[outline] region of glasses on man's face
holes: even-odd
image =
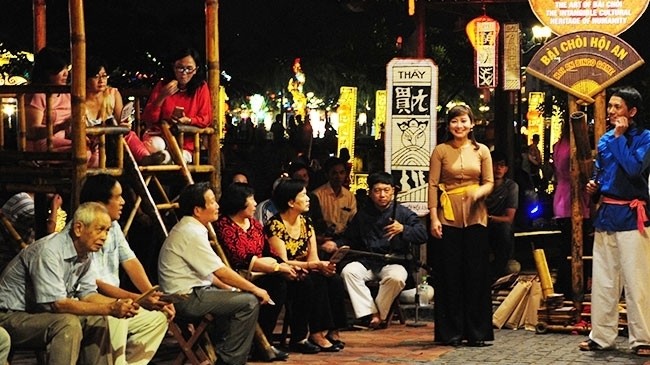
[[[392,192],[392,187],[386,187],[384,188],[373,188],[371,191],[371,193],[379,195],[379,194],[383,193],[387,194],[391,194]]]
[[[92,78],[105,80],[109,79],[109,75],[107,74],[96,74],[98,75],[94,75]]]
[[[175,69],[178,72],[184,74],[189,74],[193,73],[197,69],[196,67],[188,66],[176,66]]]

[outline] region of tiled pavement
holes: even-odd
[[[608,364],[612,365],[635,364],[650,365],[650,361],[636,356],[627,349],[627,338],[618,337],[619,350],[597,353],[582,352],[577,349],[577,345],[585,336],[553,333],[541,335],[522,330],[496,330],[493,346],[478,348],[461,347],[455,348],[432,344],[433,324],[425,321],[426,327],[410,327],[405,325],[393,324],[388,329],[373,331],[342,331],[342,338],[346,343],[346,348],[338,353],[322,353],[314,355],[291,354],[288,361],[275,363],[279,365],[289,365],[308,364],[312,365],[343,364],[451,364],[457,365],[464,364],[533,364],[537,365],[552,364]],[[153,363],[157,365],[170,365],[179,351],[172,339],[167,339],[158,351]],[[37,362],[28,354],[21,353],[16,356],[12,365],[33,365]],[[265,364],[254,362],[250,364]]]
[[[291,354],[288,361],[275,364],[296,365],[373,364],[377,365],[400,364],[448,364],[452,365],[491,364],[511,365],[516,364],[529,365],[562,364],[606,364],[615,365],[640,364],[650,365],[645,359],[638,357],[627,350],[627,338],[618,337],[618,350],[600,353],[580,352],[576,345],[586,337],[580,335],[560,334],[556,333],[541,335],[522,330],[495,330],[495,340],[492,346],[480,348],[459,347],[455,348],[433,344],[433,322],[425,322],[426,327],[412,327],[404,325],[394,324],[387,329],[374,331],[342,331],[342,338],[346,343],[346,348],[338,353],[321,353],[314,355]],[[164,346],[155,360],[156,365],[168,365],[177,352],[166,352],[174,347]],[[266,364],[261,362],[251,362],[251,364]]]

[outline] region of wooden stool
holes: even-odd
[[[405,316],[401,307],[399,300],[399,294],[393,301],[389,310],[386,317],[386,327],[388,327],[392,321],[398,320],[400,324],[405,324]],[[373,299],[377,295],[379,288],[379,280],[370,280],[366,281],[366,285],[370,289]]]
[[[193,365],[206,365],[213,364],[216,360],[216,354],[211,341],[206,331],[207,327],[214,319],[211,314],[206,314],[197,324],[174,320],[169,325],[169,330],[174,338],[178,343],[182,351],[176,358],[173,363],[175,365],[180,365],[184,364],[186,359]],[[205,348],[201,346],[205,342]],[[204,342],[198,341],[203,338]]]

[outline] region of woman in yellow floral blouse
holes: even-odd
[[[289,283],[287,300],[291,306],[291,331],[290,350],[303,353],[330,352],[340,351],[345,345],[339,338],[338,329],[346,327],[346,318],[344,304],[344,288],[342,280],[336,273],[336,265],[327,261],[321,261],[318,256],[316,238],[312,224],[303,214],[309,210],[309,200],[303,180],[288,179],[281,181],[274,191],[272,200],[280,212],[271,218],[265,226],[265,232],[273,255],[302,271],[300,279]]]

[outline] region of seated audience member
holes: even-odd
[[[274,329],[280,312],[284,305],[287,291],[286,280],[294,280],[298,277],[295,268],[285,263],[278,263],[276,259],[269,256],[269,250],[264,237],[263,226],[252,216],[256,209],[256,203],[254,199],[254,190],[245,183],[233,183],[224,190],[219,205],[222,214],[215,224],[215,230],[218,241],[223,247],[225,253],[232,267],[238,271],[246,271],[266,274],[255,278],[255,284],[266,290],[274,301],[275,305],[261,306],[258,321],[266,337],[272,339]],[[286,359],[289,355],[274,348],[277,360]]]
[[[108,77],[106,63],[99,59],[90,57],[86,65],[86,122],[88,126],[100,125],[105,122],[107,126],[119,125],[131,129],[131,122],[130,115],[121,115],[124,107],[122,97],[119,91],[115,88],[108,86]],[[151,154],[147,145],[145,145],[134,131],[129,131],[124,138],[137,163],[143,165],[157,165],[162,163],[166,158],[165,152],[161,151]],[[149,142],[149,146],[154,145]]]
[[[304,215],[311,219],[317,238],[317,243],[322,244],[325,242],[325,236],[327,229],[327,225],[324,219],[320,203],[317,197],[312,190],[307,192],[310,202],[310,209]],[[305,185],[308,189],[310,182],[310,174],[309,167],[301,162],[297,161],[291,163],[288,168],[287,172],[290,178],[302,180],[305,182]]]
[[[0,327],[0,365],[8,365],[8,358],[10,353],[11,347],[11,339],[9,334],[4,328]]]
[[[268,221],[271,217],[278,213],[277,209],[271,198],[265,200],[258,204],[255,210],[254,218],[264,226]],[[283,175],[274,181],[272,187],[273,192],[277,186],[282,180],[287,178],[284,173]]]
[[[492,264],[492,274],[495,279],[507,274],[507,267],[508,261],[512,258],[514,247],[514,233],[512,227],[518,205],[519,188],[517,183],[507,177],[508,167],[506,155],[498,151],[492,152],[492,159],[494,175],[494,190],[486,197],[486,204],[488,211],[488,230],[490,247],[494,256]]]
[[[92,259],[98,275],[96,282],[99,293],[112,298],[127,300],[135,300],[153,287],[141,263],[129,245],[118,222],[125,202],[122,196],[122,186],[113,176],[102,174],[88,177],[85,182],[80,193],[80,203],[96,202],[105,206],[112,220],[110,231],[101,249],[94,254]],[[122,320],[109,317],[109,325],[112,339],[118,338],[117,343],[127,343],[127,348],[113,347],[114,357],[129,364],[145,364],[151,361],[164,337],[167,331],[167,316],[173,317],[174,311],[174,305],[159,301],[161,293],[156,291],[138,303],[141,307],[136,315],[130,318]],[[120,266],[126,274],[140,292],[136,293],[120,288]],[[137,354],[128,350],[132,348],[139,348],[143,352]]]
[[[98,203],[86,203],[79,206],[73,217],[70,230],[46,236],[23,249],[9,264],[0,277],[0,326],[4,327],[11,336],[12,344],[21,347],[41,348],[47,352],[48,364],[107,364],[115,364],[110,350],[111,343],[107,317],[130,318],[138,313],[139,306],[131,300],[116,300],[98,293],[96,284],[97,276],[92,258],[93,254],[102,248],[111,226],[111,219],[105,207]],[[141,349],[131,349],[142,356]],[[126,340],[119,347],[127,347]]]
[[[357,212],[357,208],[355,196],[344,186],[345,180],[347,179],[346,164],[343,160],[335,157],[331,157],[325,163],[324,170],[327,175],[328,182],[315,189],[314,193],[318,198],[327,229],[327,231],[324,235],[324,240],[338,237],[344,232],[348,224]],[[322,249],[330,253],[336,248],[332,245],[325,245]]]
[[[245,364],[250,351],[259,312],[259,302],[266,305],[271,298],[265,290],[256,286],[225,265],[221,259],[213,250],[208,239],[208,225],[218,219],[219,207],[213,190],[208,183],[199,183],[185,187],[179,198],[179,212],[182,218],[171,230],[160,251],[158,264],[159,280],[163,292],[168,293],[188,294],[189,298],[176,304],[177,316],[187,319],[198,319],[209,313],[216,317],[215,322],[226,333],[217,333],[216,328],[211,328],[211,337],[217,345],[216,351],[218,356],[217,364],[225,364],[238,365]],[[222,289],[215,286],[215,278],[231,288]]]
[[[22,192],[14,195],[8,199],[1,209],[3,215],[10,222],[12,226],[20,236],[25,244],[31,244],[35,238],[34,224],[35,225],[34,199],[33,194]],[[15,241],[3,225],[0,229],[0,273],[9,262],[17,255],[21,248]],[[62,199],[60,195],[56,194],[51,197],[49,213],[47,220],[47,232],[50,233],[57,231],[57,224],[60,215],[66,213],[61,209]],[[63,225],[65,225],[65,218],[63,218]]]
[[[280,213],[271,218],[264,229],[272,254],[300,271],[299,280],[288,282],[288,301],[291,308],[291,317],[290,321],[291,335],[289,349],[296,352],[307,353],[315,353],[321,351],[331,352],[340,351],[344,345],[339,336],[339,329],[347,327],[344,303],[344,288],[340,277],[336,276],[336,264],[319,260],[315,234],[310,222],[303,214],[309,210],[309,198],[306,192],[304,181],[294,179],[282,180],[275,190],[272,198]]]
[[[160,132],[160,125],[163,120],[172,121],[176,123],[204,128],[212,125],[212,112],[211,101],[208,86],[205,80],[205,72],[201,64],[201,59],[196,49],[186,48],[176,52],[172,55],[169,70],[163,79],[155,85],[142,114],[142,120],[147,124],[148,132],[144,138],[145,142],[148,137]],[[183,155],[187,162],[191,162],[194,143],[192,136],[187,136],[183,144]]]
[[[27,96],[26,101],[26,136],[28,141],[27,150],[41,152],[47,151],[48,145],[47,137],[48,129],[46,122],[46,115],[49,99],[49,115],[52,126],[52,151],[59,152],[64,152],[72,150],[72,142],[67,134],[71,124],[71,93],[56,93],[49,95],[42,93],[37,93]],[[36,54],[30,81],[33,86],[54,85],[63,86],[68,84],[69,66],[69,60],[62,51],[49,47],[45,47]],[[97,166],[98,160],[98,155],[92,152],[89,147],[87,154],[89,167]]]
[[[248,184],[250,183],[249,181],[248,174],[242,171],[237,171],[235,172],[234,172],[231,178],[231,182],[234,183],[244,183]]]
[[[354,249],[385,255],[385,254],[404,255],[409,254],[410,244],[421,244],[426,242],[428,237],[426,227],[414,212],[394,201],[394,188],[392,175],[385,172],[372,173],[368,178],[369,193],[372,204],[365,204],[353,219],[345,233],[338,243],[348,245]],[[341,271],[355,314],[356,318],[369,317],[369,326],[373,328],[383,327],[388,313],[394,300],[405,286],[408,275],[407,269],[402,264],[387,262],[382,258],[367,256],[359,256],[356,260],[345,265]],[[376,279],[380,280],[377,297],[373,300],[370,290],[365,282]]]

